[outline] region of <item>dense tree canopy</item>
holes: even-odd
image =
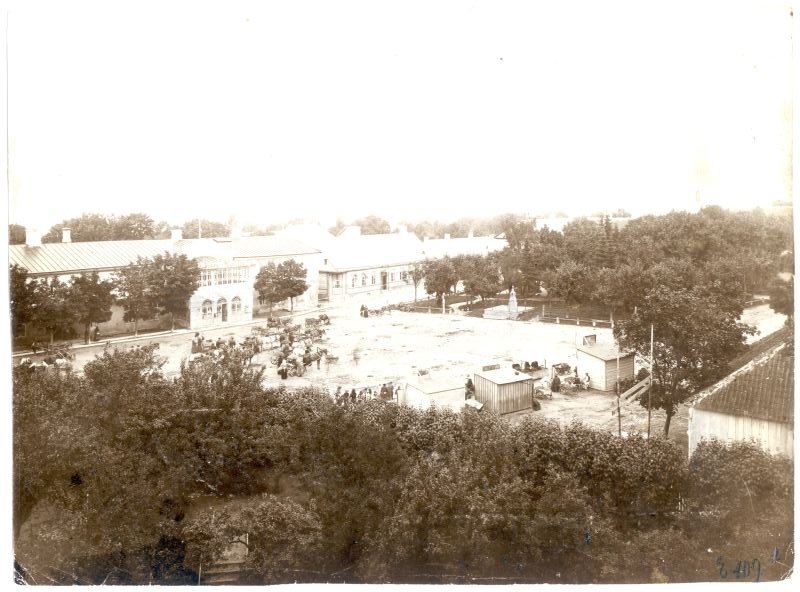
[[[171,315],[172,323],[173,331],[175,315],[186,318],[188,310],[189,299],[196,292],[200,283],[200,270],[196,261],[185,256],[166,252],[162,255],[155,255],[149,263],[150,271],[150,293],[153,301],[158,309]]]
[[[184,223],[181,228],[182,232],[182,237],[186,239],[224,237],[229,237],[231,229],[229,225],[211,220],[195,218]]]
[[[117,583],[192,583],[236,540],[248,547],[242,582],[254,584],[297,582],[494,583],[569,583],[719,581],[718,555],[723,555],[732,575],[736,559],[762,558],[761,580],[776,579],[787,569],[768,560],[773,548],[779,548],[784,566],[793,559],[785,554],[792,539],[792,469],[790,461],[765,455],[749,444],[701,444],[690,463],[672,441],[632,436],[626,439],[577,424],[565,426],[531,417],[514,426],[495,415],[475,412],[421,411],[375,401],[341,406],[314,390],[272,390],[261,387],[261,372],[246,368],[232,354],[214,362],[184,365],[175,381],[164,378],[155,346],[124,351],[107,349],[85,368],[84,376],[14,371],[14,512],[17,559],[25,572],[63,583],[99,583],[112,576]]]
[[[91,324],[108,321],[111,317],[111,307],[114,301],[112,293],[114,289],[114,282],[110,280],[101,280],[97,272],[91,272],[77,276],[72,276],[70,290],[70,308],[76,321],[84,327],[84,340],[88,343]]]
[[[115,280],[117,294],[124,311],[124,322],[134,322],[134,334],[138,336],[138,321],[152,318],[156,311],[156,304],[154,300],[154,278],[150,260],[139,257],[136,262],[129,265],[116,273]]]
[[[271,313],[273,305],[283,301],[289,299],[293,311],[294,298],[301,295],[308,289],[309,285],[306,281],[307,271],[302,263],[290,259],[277,264],[271,261],[261,268],[256,276],[254,286],[259,295],[260,300],[269,304]]]
[[[9,240],[9,245],[25,244],[26,238],[26,234],[25,227],[17,224],[8,224]]]
[[[62,228],[69,228],[71,232],[71,242],[107,241],[114,240],[136,240],[165,238],[169,236],[168,225],[164,222],[156,223],[148,215],[141,213],[134,213],[117,216],[109,216],[101,214],[92,213],[82,215],[77,218],[71,218],[53,226],[42,238],[43,243],[62,242]]]

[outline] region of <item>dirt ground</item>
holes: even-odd
[[[359,302],[325,309],[331,320],[324,338],[318,345],[326,348],[336,360],[323,361],[319,370],[313,364],[304,376],[281,380],[269,360],[271,352],[262,352],[253,361],[266,367],[264,382],[266,386],[314,386],[327,388],[332,393],[338,385],[345,389],[379,388],[385,382],[401,384],[426,368],[432,375],[458,385],[481,366],[494,363],[505,365],[535,360],[548,367],[560,362],[576,366],[575,344],[586,334],[596,334],[598,342],[613,342],[611,330],[593,327],[475,318],[467,316],[398,312],[364,318],[358,315]],[[565,424],[575,420],[616,433],[619,428],[615,395],[592,390],[570,395],[555,392],[552,400],[541,400],[542,409],[533,413]],[[160,345],[159,354],[166,357],[165,372],[169,377],[178,373],[181,360],[189,355],[192,333],[155,337]],[[779,329],[786,317],[774,313],[766,304],[745,310],[743,321],[757,326],[761,333],[754,338],[761,338]],[[622,432],[647,432],[647,410],[634,402],[622,407]],[[684,447],[687,442],[688,408],[682,407],[672,421],[669,436]],[[251,333],[251,325],[244,325],[204,332],[208,338],[233,335],[240,338]],[[76,349],[75,369],[79,369],[102,348]],[[662,411],[653,411],[651,429],[653,435],[662,434],[665,416]],[[504,416],[512,423],[519,422],[529,411]],[[135,342],[143,345],[150,340]]]

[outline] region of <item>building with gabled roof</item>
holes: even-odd
[[[794,395],[794,357],[778,351],[766,360],[744,369],[737,374],[722,381],[690,409],[688,431],[690,456],[701,440],[716,439],[724,442],[753,440],[759,443],[764,450],[793,457]]]
[[[42,243],[32,236],[32,241],[24,245],[9,246],[9,263],[25,267],[31,279],[57,277],[62,281],[69,281],[72,276],[97,271],[102,279],[110,278],[116,272],[142,258],[150,258],[166,252],[186,256],[197,261],[201,271],[200,286],[190,300],[188,326],[193,329],[211,328],[233,322],[252,320],[254,311],[259,309],[258,296],[253,287],[256,275],[261,267],[269,262],[280,263],[292,258],[306,267],[309,288],[295,303],[296,309],[306,310],[317,306],[318,281],[322,258],[321,250],[288,236],[240,236],[196,239],[182,239],[180,230],[173,230],[172,239],[81,242],[70,242],[69,229],[65,229],[62,243]],[[124,322],[122,308],[115,305],[112,309],[112,319],[99,325],[102,334],[127,331],[129,323]],[[158,323],[158,318],[138,323],[141,329],[154,328]]]
[[[396,291],[413,285],[410,276],[411,265],[423,259],[421,240],[412,233],[402,232],[387,234],[361,235],[354,232],[343,234],[334,238],[328,250],[323,254],[323,264],[320,270],[319,297],[320,301],[340,301],[356,297],[369,296]]]

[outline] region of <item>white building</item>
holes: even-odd
[[[174,230],[171,239],[82,242],[70,242],[69,229],[65,229],[62,242],[43,244],[33,231],[28,233],[29,243],[9,246],[9,263],[18,265],[26,269],[31,280],[54,277],[66,283],[74,276],[97,271],[101,279],[110,279],[120,270],[141,258],[148,259],[163,253],[181,254],[196,260],[200,268],[200,286],[188,303],[189,312],[188,327],[198,329],[251,320],[260,306],[253,285],[259,269],[268,262],[279,263],[291,259],[303,264],[307,271],[308,290],[295,301],[295,310],[307,310],[317,307],[318,282],[322,258],[320,250],[290,238],[271,236],[182,239],[180,230]],[[98,324],[102,335],[133,331],[133,323],[124,322],[122,306],[113,305],[111,320]],[[140,330],[154,329],[164,323],[157,317],[137,323]],[[289,303],[277,303],[278,307],[289,307]]]
[[[413,233],[403,232],[388,234],[361,235],[356,227],[350,227],[331,242],[328,250],[324,253],[319,282],[319,301],[337,302],[360,297],[370,297],[383,293],[387,295],[398,292],[413,286],[410,273],[413,263],[423,260],[422,243]]]
[[[731,380],[727,379],[690,409],[688,431],[690,457],[701,440],[716,439],[723,442],[742,441],[755,441],[765,450],[771,453],[778,453],[793,457],[793,437],[794,415],[793,409],[794,387],[794,357],[778,352],[764,362],[740,373]]]

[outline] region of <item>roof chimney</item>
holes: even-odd
[[[171,239],[174,243],[175,242],[182,240],[182,229],[177,227],[171,229]]]
[[[42,245],[41,238],[41,232],[37,229],[33,227],[30,228],[26,228],[26,243],[25,243],[27,247],[39,247]]]
[[[67,227],[63,227],[65,228],[62,228],[62,243],[68,243],[72,242],[71,239],[71,229]]]

